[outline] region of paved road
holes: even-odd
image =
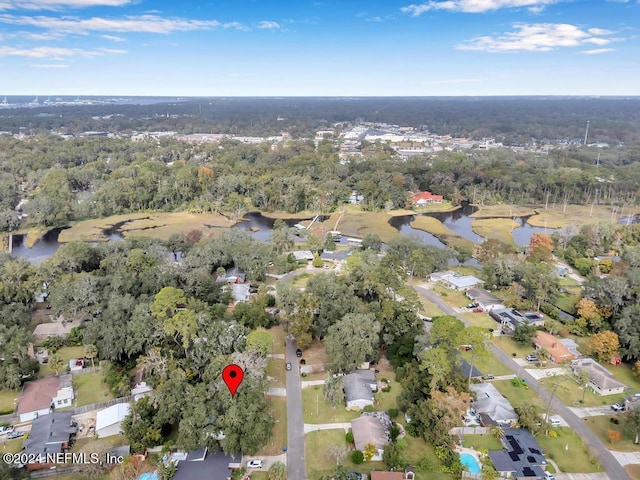
[[[557,412],[592,451],[596,454],[601,465],[612,480],[629,480],[629,476],[615,457],[598,438],[572,410],[555,397],[550,407]],[[454,309],[438,296],[424,287],[414,286],[415,290],[437,306],[447,314],[455,316],[466,324],[465,319],[457,315]],[[515,373],[523,370],[519,364],[495,345],[492,345],[492,354]],[[538,381],[525,370],[521,375],[528,384],[545,402],[549,401],[550,395],[548,391],[540,385]]]
[[[296,348],[293,340],[287,340],[286,351],[286,359],[295,367],[291,370],[286,372],[287,428],[288,428],[287,453],[287,464],[288,480],[304,480],[307,478],[306,473],[305,454],[304,447],[305,446],[301,383],[297,357],[295,353]]]

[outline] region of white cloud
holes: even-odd
[[[593,28],[588,30],[584,30],[577,26],[569,24],[554,24],[548,23],[530,24],[514,23],[515,31],[495,36],[480,36],[472,39],[463,44],[456,46],[456,49],[492,52],[538,51],[537,52],[554,50],[560,47],[575,47],[590,43],[600,45],[606,44],[614,39],[601,37],[613,33],[607,30]]]
[[[179,31],[206,30],[220,27],[225,28],[232,28],[240,30],[247,28],[236,22],[231,22],[223,24],[215,20],[195,20],[180,18],[165,18],[155,15],[129,16],[118,18],[90,17],[92,18],[35,16],[15,16],[3,13],[0,17],[0,23],[40,28],[63,33],[86,34],[93,31],[125,33],[126,32],[136,32],[166,34]]]
[[[520,8],[525,7],[534,13],[538,13],[547,5],[557,3],[563,0],[449,0],[439,1],[432,0],[421,4],[412,4],[401,8],[402,12],[417,16],[432,10],[441,10],[470,13],[482,13],[507,8]]]
[[[602,49],[599,49],[585,50],[580,53],[591,55],[606,53],[612,51],[614,51],[614,49],[610,48],[600,48]]]
[[[47,69],[62,69],[67,68],[70,66],[66,64],[32,64],[28,66],[32,68]]]
[[[56,10],[65,7],[76,8],[80,8],[100,6],[114,7],[123,6],[132,3],[132,0],[5,0],[0,3],[0,10]]]
[[[263,21],[259,22],[258,27],[260,29],[278,29],[282,26],[277,22],[273,21]]]
[[[24,49],[7,46],[0,46],[0,57],[7,56],[12,56],[32,58],[37,58],[60,59],[77,56],[84,57],[97,57],[101,56],[127,53],[123,50],[107,49],[102,48],[94,50],[88,50],[77,48],[49,47],[37,47],[29,49]]]
[[[119,36],[109,35],[100,35],[101,38],[112,41],[117,42],[123,42],[128,41],[124,38]]]

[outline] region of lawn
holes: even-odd
[[[636,391],[640,391],[640,378],[633,373],[631,365],[623,363],[619,365],[612,365],[609,363],[603,362],[602,365],[610,371],[614,376],[617,380],[629,386],[632,390]]]
[[[285,336],[284,327],[280,325],[273,327],[266,331],[272,335],[272,346],[269,353],[278,354],[283,354],[285,351]]]
[[[344,407],[332,408],[323,395],[323,385],[317,385],[308,387],[302,390],[303,408],[303,415],[304,423],[314,424],[319,423],[346,423],[359,416],[360,412],[347,411]]]
[[[618,451],[626,451],[631,452],[639,450],[639,446],[634,444],[635,437],[631,432],[624,428],[625,419],[624,415],[606,415],[585,417],[585,421],[589,427],[600,439],[608,448]],[[615,444],[611,444],[607,435],[608,430],[615,430],[622,434],[621,440]],[[619,420],[619,425],[611,422],[612,417]]]
[[[21,396],[21,391],[17,390],[10,390],[2,389],[0,392],[0,412],[11,413],[15,408],[17,399]]]
[[[431,233],[444,243],[452,247],[456,246],[465,247],[469,249],[473,249],[474,243],[450,230],[441,223],[443,222],[433,217],[421,215],[415,217],[415,220],[410,224],[413,228]]]
[[[562,472],[581,473],[589,473],[602,471],[595,456],[590,454],[588,446],[583,443],[579,436],[574,433],[569,427],[559,428],[553,430],[557,433],[557,437],[545,436],[540,436],[536,437],[545,452],[546,456],[556,462]]]
[[[574,315],[576,312],[576,304],[580,301],[581,295],[576,295],[561,293],[559,293],[553,303],[555,306],[565,311],[570,314]]]
[[[512,373],[510,369],[508,368],[493,355],[490,352],[488,355],[481,357],[476,357],[474,361],[474,365],[478,370],[484,374],[493,374],[494,376],[507,375]],[[461,352],[462,357],[469,361],[471,357],[471,352]]]
[[[562,399],[566,405],[578,407],[583,406],[587,407],[592,406],[596,406],[609,405],[620,401],[624,401],[625,394],[603,396],[595,394],[587,389],[586,393],[578,384],[572,376],[567,375],[565,379],[558,388],[557,394],[558,398]],[[555,381],[551,379],[541,379],[540,383],[549,389]],[[581,403],[584,393],[584,404]]]
[[[527,386],[517,387],[511,384],[511,380],[500,380],[498,381],[492,381],[492,383],[501,394],[508,399],[511,404],[515,407],[518,407],[524,404],[529,404],[540,407],[541,412],[545,405],[542,399],[532,390]]]
[[[376,374],[376,378],[380,380],[384,379],[388,380],[388,386],[391,386],[390,391],[386,392],[379,390],[375,395],[375,410],[386,411],[392,408],[397,408],[397,398],[401,391],[401,385],[395,379],[395,374],[392,367],[385,358],[375,367],[379,369],[380,373]]]
[[[498,323],[494,320],[486,313],[463,312],[461,315],[467,322],[470,326],[480,327],[488,329],[498,330],[500,327]]]
[[[105,241],[109,239],[103,231],[122,223],[121,232],[126,237],[141,237],[150,236],[164,240],[168,240],[171,235],[186,233],[194,229],[201,230],[204,238],[223,228],[230,228],[234,222],[219,214],[199,214],[184,212],[143,212],[130,214],[117,215],[104,218],[87,220],[76,223],[69,229],[62,230],[59,237],[59,242],[84,241]]]
[[[291,287],[296,288],[306,288],[306,286],[311,276],[311,274],[306,272],[295,277],[289,284]]]
[[[287,425],[286,402],[286,398],[278,397],[267,397],[267,401],[271,407],[272,414],[276,422],[273,429],[273,434],[269,443],[269,444],[259,451],[257,455],[278,455],[283,453],[283,447],[287,445]]]
[[[443,300],[451,306],[455,308],[459,308],[467,305],[470,303],[470,299],[462,292],[446,288],[439,285],[433,287],[432,291],[439,295]]]
[[[474,220],[472,224],[472,229],[476,234],[488,239],[491,238],[499,240],[507,245],[517,246],[513,239],[512,230],[521,224],[513,220],[504,218],[481,218],[483,219]]]
[[[523,358],[530,354],[534,352],[534,348],[530,346],[523,346],[514,341],[511,337],[503,335],[494,338],[493,342],[497,346],[502,350],[509,355],[514,356],[511,354],[516,353],[516,358]]]
[[[312,365],[321,364],[326,365],[327,361],[327,357],[323,342],[319,341],[314,341],[308,348],[303,351],[303,359],[305,359],[307,365]]]
[[[62,347],[54,353],[61,358],[63,365],[58,373],[62,374],[66,373],[70,360],[76,358],[84,358],[84,346],[76,346],[74,347]],[[38,376],[42,378],[43,377],[56,374],[55,370],[51,368],[50,363],[41,365]],[[50,352],[50,356],[55,355]]]
[[[73,376],[73,387],[75,391],[77,406],[81,406],[105,401],[115,398],[108,387],[103,381],[103,373],[100,371],[97,372],[89,373]]]
[[[269,386],[272,387],[279,387],[283,388],[286,387],[286,376],[285,361],[282,359],[272,358],[268,358],[266,372],[268,377],[270,381]]]
[[[20,452],[23,448],[23,442],[26,437],[21,437],[23,438],[18,438],[10,440],[3,440],[3,452],[10,453],[15,453]]]
[[[475,450],[487,452],[491,450],[502,450],[503,448],[501,442],[491,434],[486,434],[482,435],[464,435],[463,440],[462,446],[475,449]]]
[[[441,309],[432,303],[427,300],[421,300],[421,305],[419,311],[422,314],[428,317],[433,318],[439,316],[444,316],[445,314]]]

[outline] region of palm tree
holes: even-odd
[[[60,369],[64,366],[64,363],[62,359],[59,355],[55,354],[50,357],[49,362],[50,366],[56,373],[56,375],[60,375],[59,374]]]
[[[504,437],[505,433],[503,428],[499,425],[494,425],[490,427],[490,432],[496,439],[500,440]]]
[[[284,463],[280,461],[276,461],[269,469],[268,474],[268,480],[287,480],[287,469]]]
[[[85,357],[90,359],[92,364],[92,368],[95,369],[94,360],[97,355],[98,351],[96,346],[92,344],[88,344],[84,346],[84,355]]]
[[[545,365],[550,358],[550,355],[548,351],[543,348],[539,348],[541,349],[537,349],[535,353],[537,357],[540,364],[541,365]]]

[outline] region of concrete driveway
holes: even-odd
[[[538,380],[546,378],[551,376],[558,375],[566,375],[568,370],[561,368],[545,368],[535,369],[531,368],[529,369],[525,369],[527,373],[528,373],[533,377]]]
[[[580,418],[590,417],[590,416],[613,415],[618,414],[612,410],[610,406],[597,406],[595,407],[584,407],[580,408],[570,407],[569,408],[574,414]]]

